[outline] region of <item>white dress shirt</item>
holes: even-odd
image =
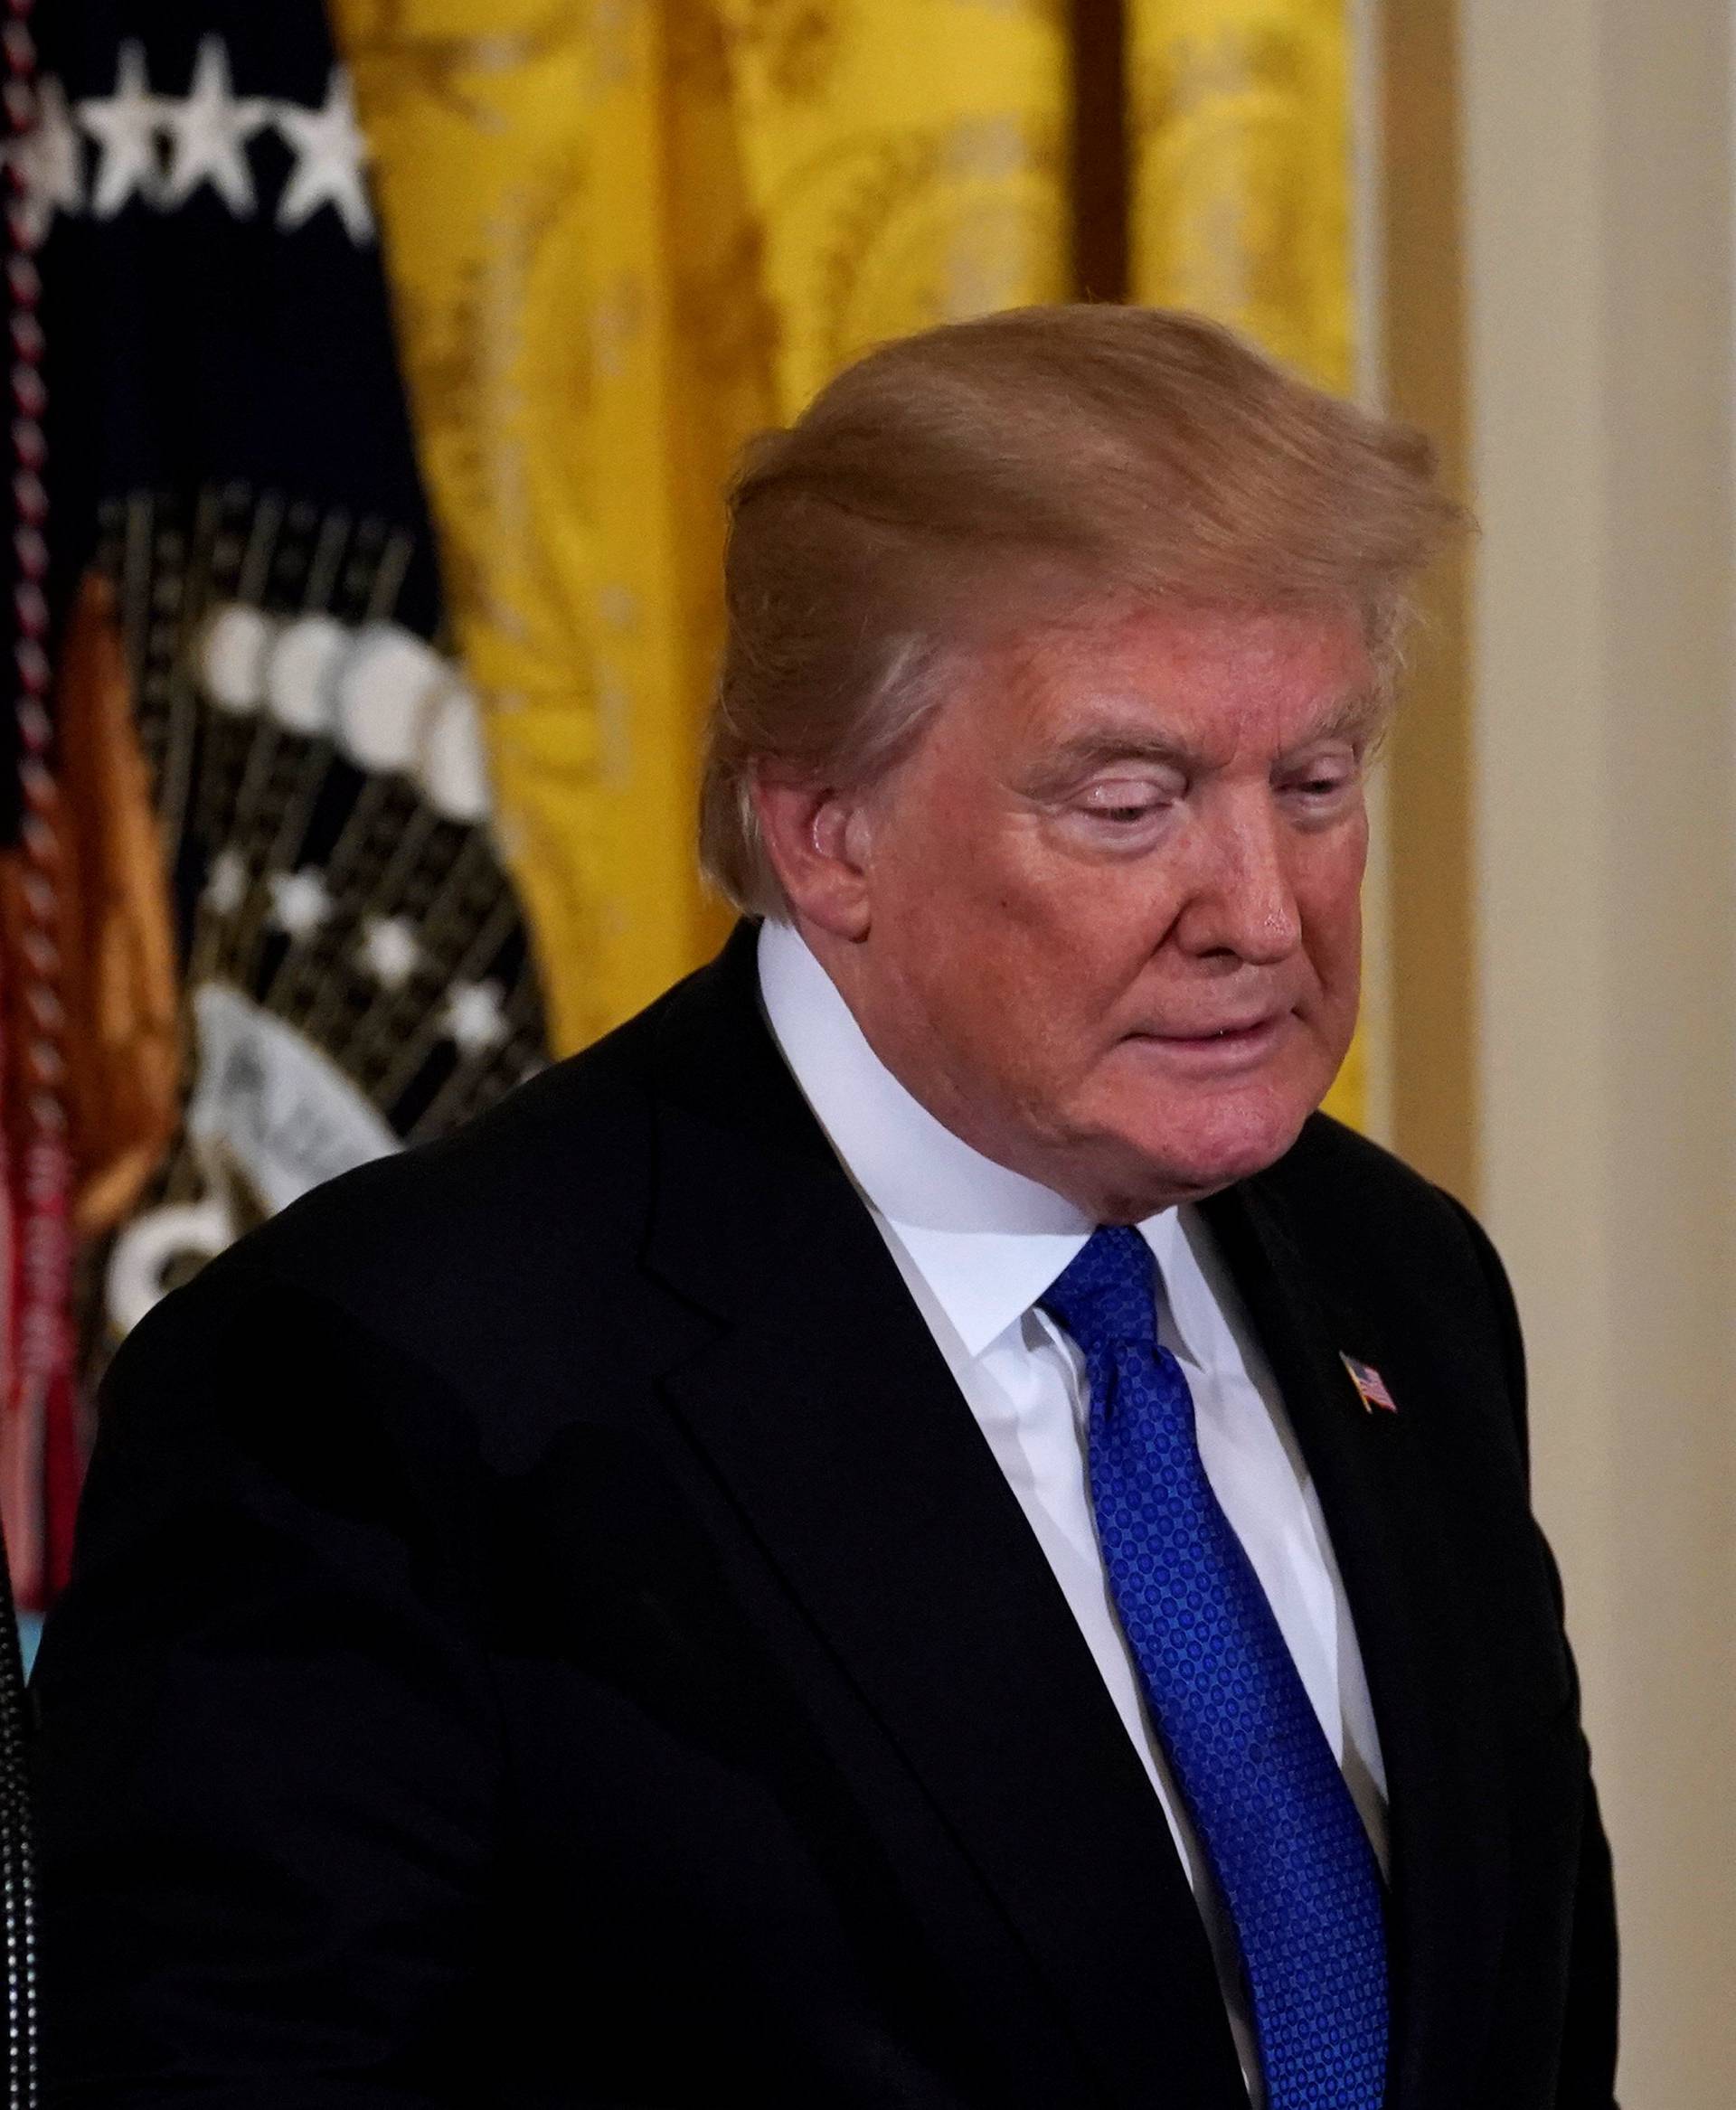
[[[1060,1586],[1161,1806],[1203,1917],[1244,2075],[1257,2110],[1263,2092],[1236,1938],[1143,1703],[1132,1657],[1116,1615],[1096,1537],[1087,1470],[1089,1392],[1079,1352],[1037,1302],[1084,1245],[1095,1225],[1064,1197],[983,1156],[933,1117],[878,1059],[828,975],[792,927],[768,922],[760,934],[758,966],[765,1013],[786,1062],[872,1214]],[[1271,1374],[1204,1227],[1192,1209],[1168,1210],[1138,1226],[1158,1263],[1158,1335],[1181,1361],[1194,1404],[1199,1446],[1209,1480],[1255,1571],[1382,1861],[1387,1862],[1385,1779],[1363,1665],[1322,1512]]]

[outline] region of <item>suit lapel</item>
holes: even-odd
[[[718,1320],[717,1338],[665,1378],[666,1397],[843,1672],[881,1723],[1055,1994],[1109,2103],[1147,2106],[1157,2096],[1209,2110],[1244,2100],[1202,1926],[1161,1814],[1057,1584],[873,1223],[836,1164],[751,1007],[751,959],[738,939],[712,989],[666,1031],[658,1115],[663,1179],[646,1258],[654,1270]]]
[[[1451,1577],[1462,1557],[1417,1416],[1367,1411],[1340,1358],[1340,1349],[1366,1352],[1366,1342],[1345,1333],[1356,1316],[1328,1313],[1312,1284],[1280,1198],[1269,1179],[1255,1179],[1208,1203],[1204,1211],[1273,1368],[1320,1498],[1364,1660],[1388,1778],[1391,1819],[1394,1994],[1393,2110],[1459,2110],[1472,2084],[1463,2069],[1485,2035],[1505,1884],[1503,1777],[1480,1667],[1455,1607]]]

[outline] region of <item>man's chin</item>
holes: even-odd
[[[1167,1207],[1201,1201],[1265,1170],[1289,1151],[1312,1107],[1307,1104],[1287,1109],[1269,1108],[1256,1119],[1241,1108],[1238,1118],[1184,1126],[1172,1122],[1156,1131],[1136,1131],[1125,1136],[1114,1151],[1103,1154],[1107,1186],[1117,1194],[1116,1214],[1124,1220],[1137,1220]]]

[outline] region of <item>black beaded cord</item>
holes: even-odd
[[[24,1049],[24,1203],[20,1226],[27,1276],[34,1274],[52,1303],[61,1295],[52,1277],[63,1276],[66,1121],[61,1089],[58,794],[52,767],[52,728],[49,704],[45,457],[41,284],[33,252],[40,234],[31,220],[27,156],[20,150],[37,119],[36,52],[31,31],[32,0],[5,0],[4,95],[8,133],[6,215],[14,528],[14,664],[24,879],[21,1011],[28,1025]],[[34,1866],[25,1754],[26,1720],[24,1684],[9,1579],[0,1561],[0,1926],[4,1926],[7,2069],[5,2102],[14,2110],[34,2110],[40,2100]],[[33,1192],[46,1203],[37,1222]]]

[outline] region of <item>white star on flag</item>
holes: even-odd
[[[422,952],[410,924],[402,918],[371,917],[365,925],[362,950],[364,965],[378,983],[388,991],[397,991],[410,979],[422,961]]]
[[[187,98],[162,100],[162,120],[172,145],[172,156],[163,202],[171,207],[179,205],[207,181],[238,217],[251,215],[257,208],[252,173],[244,150],[248,140],[271,120],[274,107],[267,99],[234,97],[227,52],[222,38],[208,35],[200,43]]]
[[[114,217],[136,193],[146,203],[157,203],[163,184],[157,146],[160,101],[150,90],[143,44],[129,39],[119,47],[116,90],[112,97],[83,100],[77,108],[80,125],[99,146],[103,154],[91,199],[91,208],[99,219]]]
[[[305,868],[293,873],[275,873],[269,879],[272,922],[292,939],[303,939],[317,929],[330,916],[334,905],[329,891],[316,869]]]
[[[22,214],[26,244],[34,249],[45,238],[56,212],[75,215],[84,203],[81,145],[60,80],[48,75],[38,83],[34,124],[5,149],[5,155],[20,171],[24,193]]]
[[[362,172],[368,154],[365,138],[356,122],[347,73],[340,67],[332,70],[325,106],[317,111],[282,102],[276,108],[277,126],[297,159],[279,202],[277,224],[288,231],[299,227],[327,203],[337,212],[353,240],[359,244],[373,236],[373,220]]]
[[[502,991],[497,984],[489,982],[478,984],[453,983],[441,1018],[442,1031],[467,1057],[486,1052],[506,1040],[510,1030],[501,1007]]]

